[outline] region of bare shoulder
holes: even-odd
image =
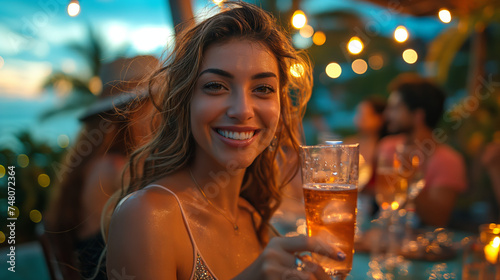
[[[192,258],[192,246],[184,224],[179,205],[174,195],[163,189],[154,187],[137,191],[123,201],[113,214],[111,219],[107,241],[107,264],[108,276],[113,276],[113,271],[121,273],[125,267],[127,275],[135,276],[139,279],[176,279],[178,273],[187,272],[192,264],[188,264]]]

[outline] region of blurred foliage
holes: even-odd
[[[91,79],[100,75],[102,64],[106,57],[116,58],[124,55],[128,44],[123,45],[111,54],[107,53],[110,51],[106,46],[102,38],[95,29],[88,25],[88,40],[84,43],[77,43],[75,42],[68,44],[68,48],[74,52],[86,62],[91,71],[90,76],[81,75],[81,73],[76,73],[76,75],[72,75],[59,71],[51,74],[43,84],[43,88],[53,88],[56,92],[63,91],[62,94],[66,94],[64,91],[69,90],[69,96],[66,97],[62,106],[44,112],[40,117],[42,121],[62,113],[77,110],[85,107],[93,103],[96,99],[99,92],[92,93],[91,86]]]
[[[458,92],[456,100],[445,114],[441,126],[445,129],[449,144],[459,151],[464,157],[468,168],[469,190],[461,196],[457,204],[457,210],[472,228],[476,229],[479,224],[497,220],[500,207],[494,197],[491,183],[485,172],[481,163],[484,147],[492,141],[500,141],[500,52],[500,6],[489,5],[460,18],[457,26],[446,30],[430,44],[427,60],[433,68],[437,81],[444,85],[447,90],[453,92]],[[474,40],[478,40],[478,36],[482,36],[486,43],[479,49],[474,49]]]
[[[16,135],[21,148],[15,151],[8,149],[0,150],[0,161],[4,166],[7,172],[9,166],[15,166],[15,201],[14,206],[18,207],[19,211],[19,215],[17,219],[15,231],[16,235],[16,244],[30,241],[35,239],[35,227],[37,223],[33,222],[30,218],[30,210],[39,210],[42,214],[46,208],[51,191],[57,182],[57,178],[53,164],[60,161],[65,149],[55,148],[51,147],[45,143],[40,143],[35,141],[28,132],[22,132]],[[8,173],[0,179],[0,209],[7,209],[8,195],[7,189]],[[50,179],[50,184],[46,187],[42,187],[38,182],[38,176],[45,173]],[[29,158],[29,164],[25,167],[20,167],[18,161],[18,157],[23,154]],[[2,223],[1,231],[7,236],[9,232],[6,223]],[[7,211],[0,211],[0,220],[7,221]],[[0,247],[10,245],[6,242],[0,243]]]

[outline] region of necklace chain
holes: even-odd
[[[205,199],[213,208],[217,211],[227,220],[231,223],[235,231],[237,231],[240,229],[239,228],[236,222],[237,218],[237,216],[234,222],[220,209],[209,200],[205,193],[196,180],[190,168],[188,168],[191,178],[194,183]]]

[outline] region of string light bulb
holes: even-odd
[[[67,11],[69,16],[73,17],[77,16],[80,12],[80,5],[78,0],[71,0],[67,7]]]
[[[403,52],[402,56],[405,62],[409,64],[414,64],[418,59],[418,55],[416,51],[412,49],[407,49]]]
[[[442,8],[444,9],[440,9],[438,14],[439,18],[443,23],[447,23],[451,22],[452,16],[451,18],[451,14],[449,10]]]
[[[325,71],[328,76],[333,79],[334,79],[338,78],[341,74],[342,73],[342,69],[340,65],[339,64],[335,62],[330,62],[326,67]]]
[[[347,46],[348,51],[353,54],[357,54],[361,53],[364,47],[364,46],[360,38],[355,36],[351,38],[348,43]]]
[[[397,42],[402,43],[406,41],[408,39],[409,35],[408,31],[407,30],[404,26],[399,26],[395,29],[394,33],[394,37]]]
[[[298,10],[296,11],[295,11],[292,17],[292,24],[296,29],[300,29],[304,27],[306,25],[307,21],[306,15],[305,15],[303,11],[299,10]]]

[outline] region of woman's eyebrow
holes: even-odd
[[[251,79],[256,80],[254,79],[259,79],[273,77],[277,78],[277,75],[275,73],[271,72],[262,72],[264,73],[259,73],[252,76]]]
[[[228,72],[221,69],[211,68],[210,68],[203,71],[199,74],[199,77],[204,74],[207,73],[211,73],[216,74],[218,75],[227,77],[232,79],[234,76]]]
[[[199,76],[200,76],[206,73],[211,73],[222,76],[227,77],[233,79],[234,77],[232,74],[224,70],[215,68],[209,68],[202,71]],[[275,73],[271,72],[264,72],[253,75],[251,78],[252,80],[273,77],[277,78],[277,76]]]

